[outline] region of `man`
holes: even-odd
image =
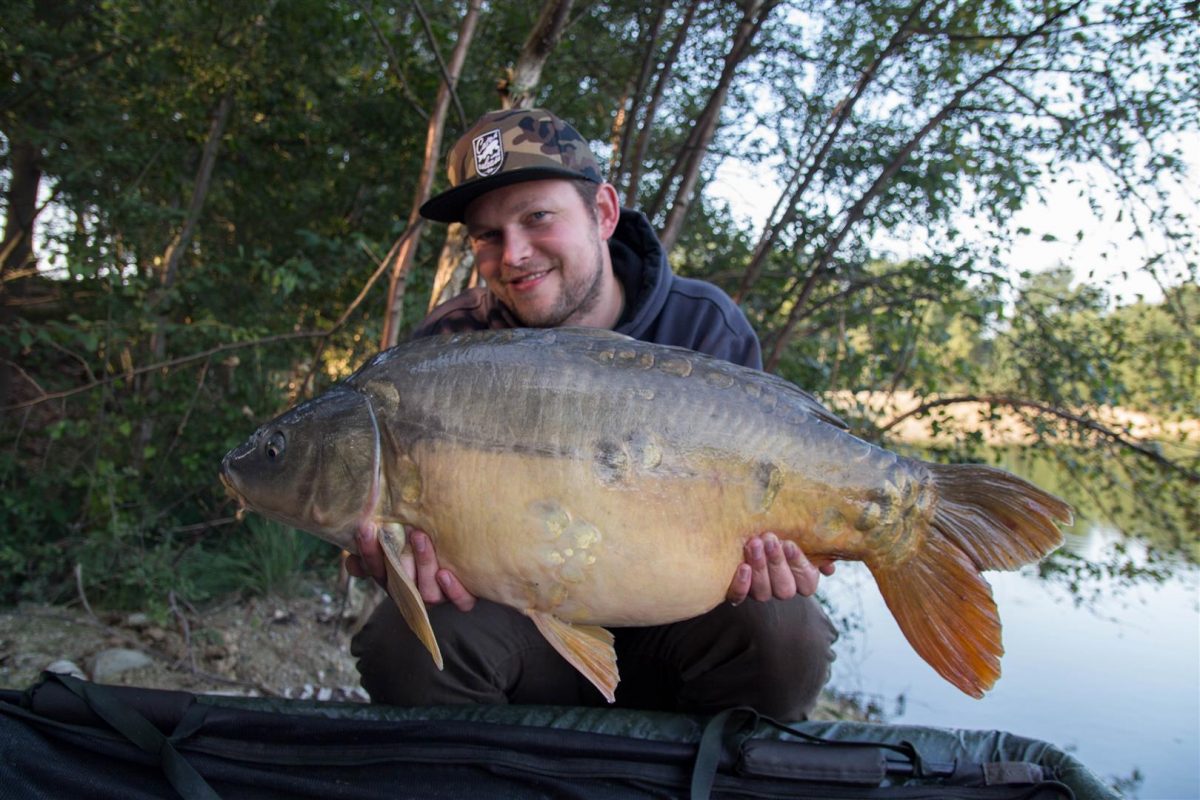
[[[506,110],[486,114],[455,144],[448,157],[449,189],[424,204],[420,213],[436,222],[464,221],[484,288],[470,290],[434,310],[413,335],[496,328],[581,326],[611,329],[646,341],[684,347],[755,368],[762,368],[759,342],[745,317],[728,296],[710,283],[675,277],[645,216],[620,208],[615,189],[604,181],[586,141],[570,126],[544,110]],[[794,721],[808,715],[829,675],[835,631],[813,598],[820,574],[832,574],[831,563],[813,564],[793,545],[768,532],[750,539],[728,590],[728,603],[696,619],[663,626],[614,630],[621,681],[617,690],[617,706],[710,713],[735,705],[750,705],[770,716]],[[423,531],[411,531],[409,568],[426,603],[446,662],[441,673],[390,602],[383,602],[351,644],[365,687],[374,701],[400,705],[490,703],[603,704],[600,694],[550,646],[527,617],[513,609],[474,598],[449,571],[439,568],[431,540]],[[378,541],[363,538],[346,565],[353,574],[381,579],[385,573]]]

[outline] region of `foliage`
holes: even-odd
[[[331,563],[336,551],[312,536],[257,517],[248,517],[227,546],[207,554],[199,551],[189,554],[181,561],[180,568],[187,578],[194,595],[203,598],[220,596],[232,591],[241,591],[264,596],[291,596],[301,588],[303,571],[321,559]]]
[[[404,226],[424,154],[427,116],[465,5],[372,2],[198,3],[13,0],[0,20],[0,66],[12,81],[0,91],[0,186],[6,194],[0,264],[0,567],[8,577],[0,600],[69,596],[73,566],[81,564],[92,599],[123,606],[162,602],[169,587],[194,600],[235,584],[274,585],[274,566],[304,560],[284,533],[230,527],[233,510],[215,478],[219,458],[261,420],[349,373],[379,342],[385,309],[380,283],[360,295]],[[1187,201],[1185,145],[1199,130],[1196,13],[1185,3],[914,2],[790,0],[772,7],[729,88],[671,264],[737,293],[780,373],[810,388],[1013,398],[1070,414],[1076,422],[1022,405],[1044,448],[1078,479],[1075,500],[1099,505],[1130,532],[1155,533],[1164,547],[1196,555],[1195,440],[1148,442],[1124,430],[1107,437],[1090,426],[1107,407],[1124,406],[1177,422],[1197,419],[1199,311],[1194,218]],[[651,133],[635,195],[648,207],[675,187],[688,136],[717,85],[743,4],[614,2],[576,5],[534,99],[575,123],[623,176],[618,108]],[[1084,264],[1048,274],[1020,275],[1011,270],[1010,246],[1025,236],[1076,237],[1058,221],[1025,233],[1013,222],[1048,178],[1075,183],[1099,211],[1114,209],[1147,247],[1144,261],[1119,266],[1151,273],[1164,290],[1161,300],[1117,303]],[[516,56],[538,10],[524,3],[488,3],[447,122],[446,147],[480,112],[498,105],[494,87]],[[773,215],[752,225],[722,199],[719,167],[735,161],[755,170]],[[428,294],[440,242],[426,233],[407,286],[417,296]],[[968,458],[980,440],[964,434],[949,458]],[[659,106],[650,105],[654,76],[670,66]],[[419,320],[423,299],[405,305],[405,328]],[[870,437],[883,422],[849,410]],[[1175,508],[1165,522],[1148,508]],[[31,262],[18,245],[32,235]],[[649,81],[636,79],[649,57]]]

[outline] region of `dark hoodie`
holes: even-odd
[[[757,369],[762,367],[760,345],[754,332],[743,313],[721,289],[707,282],[676,276],[669,268],[664,251],[646,217],[639,212],[623,209],[617,227],[608,243],[615,275],[622,282],[625,292],[625,308],[614,330],[643,341],[683,347]],[[451,332],[522,327],[511,311],[484,287],[467,291],[435,308],[413,333],[413,338]]]

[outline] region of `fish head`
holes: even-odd
[[[355,529],[374,514],[380,494],[380,436],[374,410],[368,396],[343,385],[294,408],[260,427],[246,442],[230,451],[222,460],[220,476],[230,494],[239,500],[243,508],[311,533],[342,548],[353,551]]]

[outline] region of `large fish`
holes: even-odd
[[[399,566],[406,523],[430,533],[440,560],[473,594],[523,610],[553,646],[612,701],[619,677],[610,634],[604,627],[663,624],[700,615],[721,603],[749,536],[772,530],[811,556],[864,561],[911,645],[940,675],[976,698],[996,682],[1002,650],[997,610],[981,570],[1012,569],[1041,558],[1062,541],[1056,522],[1070,522],[1070,506],[1015,476],[987,466],[930,464],[890,452],[856,438],[810,395],[778,377],[677,348],[649,344],[603,330],[558,329],[496,331],[423,338],[380,353],[344,382],[266,424],[222,461],[221,478],[246,507],[352,550],[356,529],[374,525],[384,545],[390,594],[440,667],[440,652],[418,589]]]

